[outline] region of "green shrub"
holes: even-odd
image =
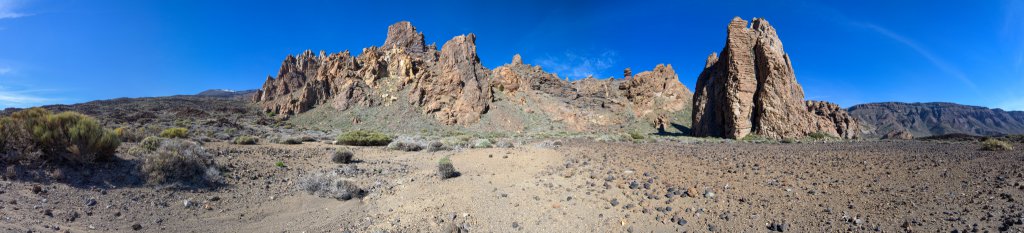
[[[286,166],[283,161],[277,161],[275,164],[276,167],[284,167]]]
[[[993,151],[1008,151],[1013,150],[1012,146],[1010,143],[1000,140],[993,138],[988,138],[982,142],[982,150]]]
[[[633,131],[628,133],[631,139],[635,140],[639,140],[646,139],[646,137],[644,134],[637,132]]]
[[[179,127],[174,127],[176,128],[170,128],[165,130],[160,133],[160,137],[167,138],[188,138],[188,129]]]
[[[142,172],[146,175],[148,183],[152,185],[173,184],[183,185],[187,187],[203,187],[211,185],[220,181],[220,172],[216,167],[211,156],[200,146],[196,143],[179,139],[170,139],[161,143],[155,154],[146,157],[141,167]]]
[[[149,152],[152,152],[157,150],[160,146],[163,140],[162,138],[153,136],[149,136],[140,141],[139,146]]]
[[[438,165],[438,173],[441,179],[447,179],[456,177],[460,175],[455,169],[451,162],[450,157],[446,156],[439,160]]]
[[[258,143],[258,138],[252,136],[244,135],[242,136],[236,137],[233,141],[234,144],[243,145],[254,145]]]
[[[492,147],[492,143],[491,140],[487,139],[478,139],[474,141],[473,148],[488,148]]]
[[[0,120],[1,130],[0,135],[4,135],[4,147],[24,152],[41,152],[46,160],[83,163],[107,160],[112,158],[121,142],[112,131],[103,129],[94,118],[75,112],[65,112],[57,114],[53,114],[48,110],[40,108],[33,108],[14,113],[10,116]]]
[[[285,138],[287,139],[280,140],[279,143],[282,144],[293,145],[302,143],[301,139],[297,138]]]
[[[391,142],[391,137],[381,133],[368,131],[356,130],[358,131],[350,131],[340,135],[337,138],[337,143],[342,145],[363,146],[385,146]]]
[[[354,155],[351,151],[343,150],[338,150],[340,151],[335,151],[332,157],[332,161],[336,163],[343,164],[347,164],[351,162],[354,156]]]
[[[813,139],[818,140],[833,138],[834,137],[830,135],[822,132],[814,132],[807,135],[807,136]]]
[[[759,135],[751,133],[745,136],[741,139],[739,140],[746,141],[762,141],[766,140],[766,138],[760,135]]]
[[[114,130],[114,134],[123,142],[137,142],[141,140],[142,138],[138,130],[125,127],[119,127]]]

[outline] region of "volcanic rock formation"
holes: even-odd
[[[693,101],[693,135],[698,136],[711,136],[731,138],[742,138],[752,133],[768,138],[800,138],[812,133],[822,133],[836,137],[853,138],[857,135],[857,124],[845,111],[830,103],[814,102],[805,102],[802,88],[796,81],[791,63],[774,28],[764,19],[755,18],[751,24],[737,16],[729,25],[726,45],[719,55],[714,53],[708,57],[705,68],[699,76]]]
[[[475,122],[487,111],[491,95],[486,78],[490,72],[481,65],[476,53],[474,34],[457,36],[446,43],[440,52],[433,46],[424,46],[424,37],[408,22],[399,22],[389,27],[388,35],[383,46],[366,48],[358,57],[352,57],[348,51],[326,56],[322,51],[319,56],[307,51],[296,57],[289,55],[284,61],[276,79],[270,76],[254,99],[265,111],[286,116],[304,112],[322,104],[327,104],[339,110],[346,110],[353,106],[374,106],[396,102],[400,97],[406,97],[409,103],[422,109],[423,113],[431,115],[442,123],[451,125],[462,123],[467,124]]]
[[[515,55],[510,63],[490,70],[482,66],[477,55],[474,34],[456,36],[444,44],[439,52],[434,45],[426,45],[422,34],[408,22],[400,22],[388,27],[388,36],[382,46],[365,48],[359,56],[354,57],[348,52],[326,55],[322,51],[318,56],[309,51],[285,59],[276,77],[268,77],[263,87],[253,98],[263,110],[283,118],[308,111],[319,106],[329,106],[343,112],[355,107],[368,108],[405,104],[444,125],[476,125],[480,128],[501,128],[519,130],[530,127],[542,127],[530,115],[541,115],[543,120],[574,131],[620,130],[634,123],[643,123],[659,129],[688,126],[691,92],[679,82],[676,74],[670,65],[659,65],[652,71],[645,71],[635,75],[627,68],[625,79],[599,79],[590,78],[569,82],[536,66],[525,64],[521,56]],[[494,117],[480,125],[483,115],[497,110]],[[686,115],[686,121],[680,121],[679,115]]]

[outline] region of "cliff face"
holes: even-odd
[[[332,54],[306,52],[285,58],[277,75],[269,77],[253,98],[264,111],[286,118],[322,106],[329,106],[342,112],[355,108],[373,108],[403,104],[443,125],[472,126],[482,128],[522,129],[532,127],[537,121],[528,119],[530,114],[542,116],[543,121],[574,131],[609,130],[621,130],[628,125],[639,123],[662,129],[676,125],[688,126],[689,122],[679,121],[681,112],[688,115],[692,94],[678,79],[671,65],[659,65],[653,70],[633,74],[627,69],[625,78],[600,80],[592,78],[569,82],[536,66],[525,64],[519,55],[515,55],[510,63],[490,70],[482,66],[476,51],[476,35],[470,34],[457,36],[446,42],[440,50],[425,43],[423,34],[406,21],[389,26],[387,38],[382,46],[365,48],[359,56],[353,57],[348,51]],[[495,111],[490,120],[481,123],[482,118]],[[360,122],[359,118],[353,118],[353,124]]]
[[[857,124],[845,111],[830,103],[812,102],[805,102],[802,87],[798,84],[788,55],[783,50],[782,44],[775,30],[766,20],[755,18],[751,24],[737,17],[728,25],[726,45],[720,54],[711,54],[708,58],[704,69],[698,78],[693,103],[693,132],[695,136],[711,136],[733,138],[742,138],[749,134],[754,134],[770,138],[798,138],[813,133],[821,133],[844,138],[856,138]]]
[[[872,138],[900,136],[900,138],[919,137],[956,133],[986,136],[991,136],[1009,134],[1024,134],[1024,112],[1018,111],[1009,111],[948,103],[909,103],[887,102],[885,103],[871,103],[852,106],[848,110],[864,127],[863,132],[865,137]]]

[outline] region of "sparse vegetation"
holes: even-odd
[[[197,143],[180,139],[170,139],[161,143],[155,154],[147,156],[143,162],[141,170],[147,176],[147,182],[152,185],[159,185],[172,184],[181,185],[185,187],[206,187],[215,184],[220,181],[220,173],[209,154]]]
[[[357,130],[355,131],[350,131],[340,135],[337,138],[337,143],[342,145],[363,146],[383,146],[387,145],[392,141],[391,137],[381,133],[369,131]]]
[[[13,113],[10,117],[3,117],[0,121],[0,134],[3,139],[1,150],[15,150],[27,155],[33,152],[41,152],[42,159],[49,161],[60,161],[80,163],[85,163],[108,160],[113,156],[120,144],[120,140],[114,132],[102,128],[94,118],[75,112],[65,112],[54,114],[48,110],[40,108],[33,108]]]
[[[258,143],[258,138],[252,136],[244,135],[243,136],[239,136],[237,137],[233,140],[233,144],[242,145],[254,145]]]
[[[441,179],[447,179],[456,177],[460,175],[455,169],[449,157],[446,156],[439,160],[438,165],[438,173]]]
[[[991,151],[1008,151],[1013,150],[1013,148],[1011,144],[1005,141],[993,138],[989,138],[982,141],[982,150]]]
[[[355,198],[360,198],[365,195],[365,191],[360,188],[353,182],[336,176],[322,173],[308,176],[300,179],[298,183],[299,189],[316,196],[328,198],[334,198],[338,200],[349,200]]]
[[[165,130],[160,133],[160,137],[165,138],[188,138],[188,129],[179,127],[174,127],[176,128],[170,128]]]
[[[274,165],[277,167],[284,168],[282,167],[286,167],[286,166],[283,161],[277,161]]]

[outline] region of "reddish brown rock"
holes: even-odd
[[[751,24],[737,17],[729,24],[726,45],[720,54],[713,54],[708,57],[704,70],[699,76],[693,101],[693,135],[698,136],[710,136],[732,138],[742,138],[749,134],[755,134],[769,138],[797,138],[818,132],[842,138],[856,138],[856,122],[843,110],[835,107],[818,104],[812,109],[805,103],[802,88],[796,81],[794,72],[789,58],[785,52],[775,30],[766,20],[755,18]],[[823,110],[822,114],[818,114],[815,110]]]
[[[632,108],[634,115],[651,123],[658,129],[663,129],[671,127],[671,114],[681,111],[689,107],[693,93],[680,82],[677,75],[671,65],[665,65],[659,64],[651,71],[646,71],[639,73],[623,82],[620,88],[627,99],[632,102]],[[627,74],[630,73],[627,68]]]
[[[491,92],[488,79],[489,71],[481,65],[476,53],[475,34],[469,34],[455,37],[445,43],[441,51],[437,69],[437,76],[421,76],[412,88],[410,94],[412,103],[422,107],[423,113],[430,114],[447,125],[461,123],[466,124],[476,122],[488,109],[491,98]]]
[[[423,33],[417,32],[415,27],[408,21],[401,21],[388,27],[388,35],[383,46],[381,48],[385,49],[400,48],[412,53],[422,53],[427,51],[427,49]]]
[[[569,88],[569,83],[564,80],[560,79],[557,75],[546,72],[540,67],[527,64],[523,64],[521,56],[517,54],[513,58],[512,63],[495,68],[492,72],[494,76],[492,81],[492,85],[499,90],[511,93],[515,93],[527,90],[536,90],[558,96],[568,96],[572,94]]]

